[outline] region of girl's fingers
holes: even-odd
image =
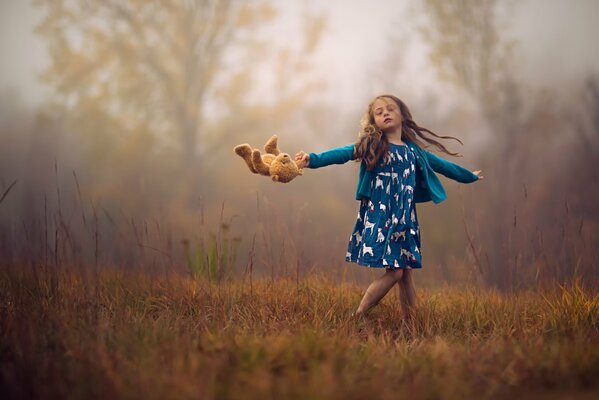
[[[295,160],[299,168],[303,168],[307,166],[309,162],[309,154],[303,151],[299,151],[295,156]]]
[[[295,156],[295,160],[298,161],[302,160],[305,161],[309,156],[308,154],[303,151],[299,151]]]

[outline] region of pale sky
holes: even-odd
[[[414,19],[413,10],[418,7],[418,0],[395,1],[391,0],[333,0],[313,1],[273,2],[282,10],[275,27],[279,40],[293,42],[299,35],[299,16],[305,9],[321,11],[327,15],[329,24],[315,61],[315,67],[328,83],[331,90],[329,97],[346,97],[360,90],[367,69],[384,59],[384,54],[380,54],[389,36],[409,37],[414,41],[406,44],[406,49],[411,52],[413,72],[409,85],[417,85],[436,78],[424,69],[426,48],[418,41],[413,22],[403,23]],[[599,37],[597,19],[599,12],[599,0],[521,0],[513,6],[514,14],[507,33],[518,42],[518,68],[524,81],[550,86],[556,81],[567,82],[592,72],[599,73],[599,52],[593,42]],[[0,93],[9,88],[16,89],[27,104],[38,104],[52,93],[36,77],[48,60],[44,43],[32,32],[42,13],[26,0],[0,0]]]

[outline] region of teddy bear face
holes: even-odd
[[[274,161],[282,164],[286,164],[291,163],[291,157],[286,153],[281,153],[277,156],[276,156]]]
[[[290,181],[298,175],[302,175],[302,171],[298,169],[297,165],[291,158],[288,153],[281,153],[275,157],[270,164],[269,170],[273,180],[285,183]]]

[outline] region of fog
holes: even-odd
[[[368,280],[374,272],[342,261],[359,204],[354,200],[357,163],[312,170],[284,185],[250,173],[231,148],[244,141],[259,149],[272,134],[278,134],[281,150],[293,154],[300,150],[317,152],[355,142],[364,108],[375,94],[394,93],[408,104],[417,122],[440,134],[460,137],[465,146],[446,143],[465,157],[442,156],[473,170],[482,168],[486,180],[465,186],[442,178],[449,198],[438,206],[428,203],[417,206],[423,234],[424,267],[417,278],[419,285],[478,284],[510,289],[581,279],[590,286],[597,282],[598,176],[593,167],[599,153],[599,54],[592,45],[599,32],[594,20],[599,11],[597,1],[521,1],[379,1],[365,2],[336,0],[324,2],[297,1],[281,2],[176,2],[163,7],[128,4],[111,8],[102,2],[65,2],[70,14],[46,0],[37,4],[9,0],[0,3],[0,197],[0,264],[98,266],[191,272],[212,267],[231,275],[246,276],[249,270],[275,278],[319,272],[341,280]]]

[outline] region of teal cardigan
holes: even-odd
[[[440,181],[435,172],[440,173],[449,178],[462,183],[470,183],[478,180],[478,176],[467,169],[443,159],[420,147],[411,141],[405,142],[416,155],[416,186],[414,190],[414,198],[416,202],[426,202],[431,200],[435,203],[439,203],[446,199],[447,195]],[[342,164],[355,159],[354,151],[355,143],[345,146],[336,148],[320,153],[310,153],[308,168],[314,169],[334,164]],[[371,182],[374,178],[373,173],[367,170],[364,161],[361,162],[356,194],[356,200],[370,198]]]

